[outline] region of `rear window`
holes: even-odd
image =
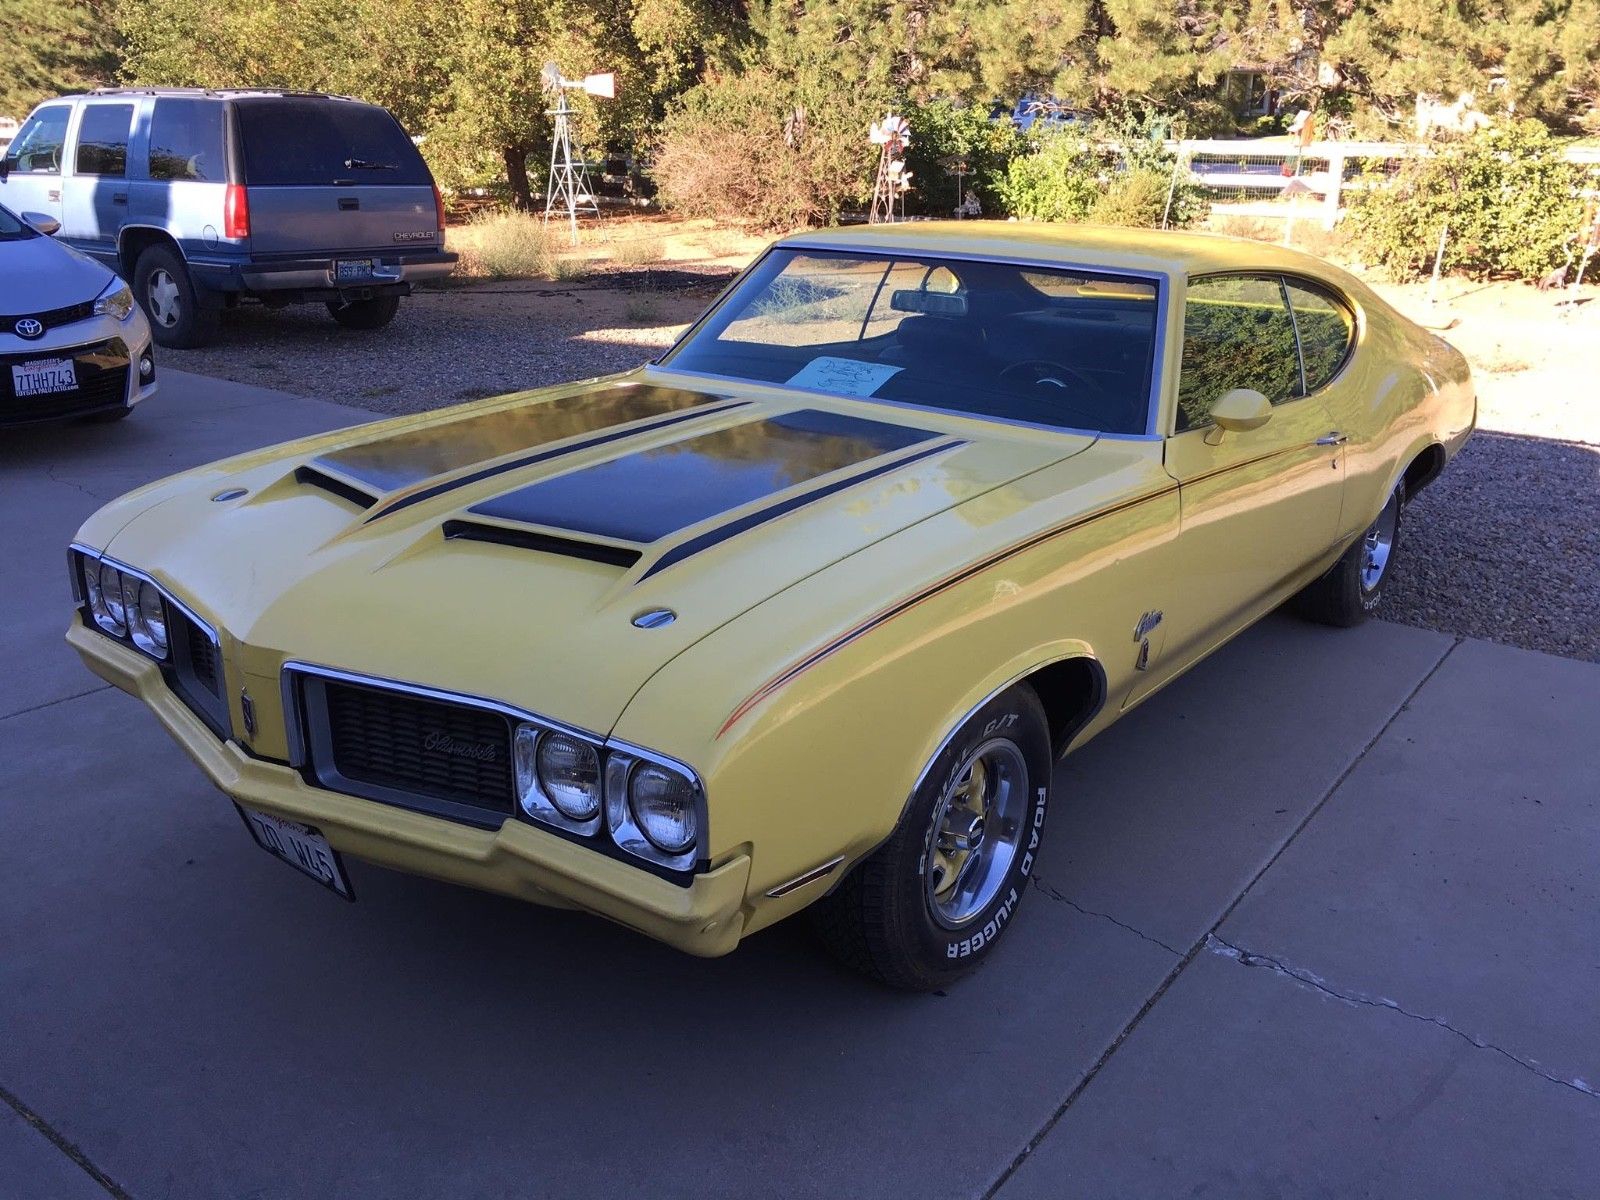
[[[149,175],[153,180],[226,181],[227,168],[222,104],[215,101],[183,98],[162,98],[157,100],[151,124]]]
[[[332,99],[287,97],[236,101],[236,107],[247,182],[251,186],[360,185],[431,186],[431,176],[411,140],[387,111],[375,106]]]

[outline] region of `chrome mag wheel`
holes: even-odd
[[[1364,536],[1363,554],[1360,569],[1361,584],[1364,591],[1371,592],[1377,587],[1385,572],[1393,550],[1399,517],[1400,495],[1398,489],[1392,493],[1382,511]]]
[[[170,328],[177,324],[181,315],[181,302],[179,289],[175,280],[169,272],[162,268],[158,268],[150,274],[147,287],[149,303],[148,308],[150,316],[162,327]]]
[[[1008,739],[996,738],[981,744],[955,772],[936,805],[924,879],[928,909],[938,923],[953,930],[974,919],[988,907],[1007,877],[1026,829],[1029,794],[1028,769],[1020,748]]]

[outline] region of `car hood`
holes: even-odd
[[[8,280],[10,296],[0,303],[5,315],[26,315],[79,304],[97,298],[113,277],[113,272],[84,255],[45,235],[17,240],[0,240],[0,276]]]
[[[534,393],[338,434],[160,484],[104,550],[149,572],[220,627],[229,666],[271,689],[286,659],[500,699],[600,734],[608,732],[636,690],[673,656],[787,587],[926,519],[1090,447],[1094,439],[763,387],[717,387],[652,370],[611,381]],[[908,582],[885,575],[883,594],[899,592]]]

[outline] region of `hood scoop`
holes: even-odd
[[[448,540],[468,540],[515,547],[615,566],[627,569],[638,563],[643,553],[637,549],[557,535],[529,529],[520,529],[467,520],[451,520],[444,523],[443,536]]]
[[[310,465],[303,465],[294,470],[294,481],[303,486],[317,488],[354,504],[363,509],[369,509],[377,503],[379,498],[346,481]]]

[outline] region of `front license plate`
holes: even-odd
[[[43,358],[11,366],[14,394],[18,398],[75,390],[78,386],[73,359]]]
[[[260,847],[349,900],[354,899],[352,890],[338,854],[315,828],[286,820],[241,806],[236,806],[254,840]]]
[[[358,260],[335,260],[335,278],[339,281],[355,281],[372,279],[375,269],[375,262],[371,259],[362,259]]]

